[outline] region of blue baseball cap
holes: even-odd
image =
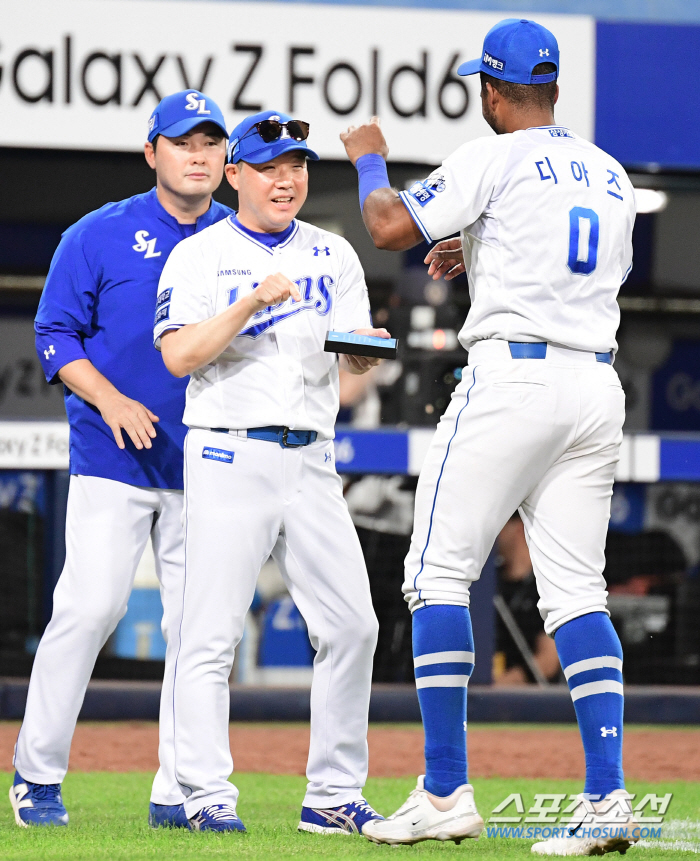
[[[482,71],[496,78],[519,84],[542,84],[556,80],[559,72],[559,48],[555,37],[548,29],[533,21],[525,19],[505,19],[494,26],[487,34],[484,41],[482,57],[462,64],[458,67],[458,74],[465,77]],[[543,62],[553,63],[556,67],[556,72],[537,75],[532,74],[534,67]]]
[[[247,117],[234,128],[229,138],[228,159],[230,163],[236,163],[242,161],[254,164],[260,164],[271,160],[286,152],[297,150],[301,151],[309,158],[313,160],[319,160],[319,156],[307,146],[306,140],[298,141],[289,136],[286,129],[283,129],[282,136],[276,140],[266,143],[255,128],[255,124],[271,118],[283,123],[294,120],[292,116],[273,110],[268,110]]]
[[[148,124],[148,141],[152,142],[157,135],[163,135],[167,137],[177,137],[187,133],[200,124],[207,122],[213,123],[221,129],[225,136],[229,136],[222,112],[215,102],[205,96],[200,91],[189,89],[164,97],[151,114]]]

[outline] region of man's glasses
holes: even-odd
[[[286,129],[290,138],[297,141],[302,141],[307,139],[310,128],[309,123],[298,120],[291,120],[287,122],[272,119],[268,119],[257,123],[254,126],[260,136],[265,143],[270,143],[281,138],[283,129]]]

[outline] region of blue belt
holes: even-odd
[[[283,448],[290,447],[292,448],[305,446],[316,441],[318,435],[316,431],[300,430],[292,430],[287,427],[277,426],[269,426],[265,427],[248,429],[246,437],[265,441],[276,442]],[[211,428],[211,431],[218,433],[229,433],[229,428]]]
[[[545,359],[547,351],[547,342],[508,342],[511,355],[513,359]],[[611,350],[607,352],[595,352],[596,362],[611,364],[613,363],[613,355]]]

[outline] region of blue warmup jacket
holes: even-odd
[[[160,418],[151,450],[137,450],[124,431],[125,450],[120,450],[98,410],[65,387],[66,410],[70,426],[70,474],[96,476],[138,486],[172,489],[183,489],[183,444],[187,428],[182,423],[188,379],[177,379],[168,372],[158,351],[153,347],[153,327],[159,277],[170,252],[180,240],[227,217],[232,210],[216,202],[192,225],[182,225],[162,207],[155,190],[104,206],[81,219],[65,232],[53,258],[35,321],[36,347],[48,383],[59,383],[58,370],[74,360],[87,358],[121,393],[144,404]]]

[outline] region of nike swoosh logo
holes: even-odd
[[[585,816],[584,819],[580,822],[574,827],[570,826],[568,830],[569,832],[569,837],[573,838],[578,830],[582,827],[585,822]]]

